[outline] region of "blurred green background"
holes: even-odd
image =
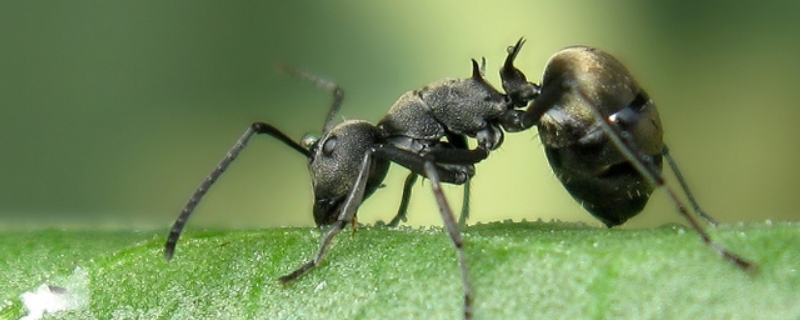
[[[320,131],[330,95],[305,82],[276,72],[276,64],[286,61],[334,80],[347,90],[341,117],[378,121],[400,94],[444,77],[468,77],[471,58],[487,57],[490,82],[499,85],[497,71],[505,56],[505,48],[522,36],[529,39],[517,63],[532,79],[538,79],[550,55],[566,45],[583,44],[604,48],[624,62],[657,102],[666,131],[665,139],[705,209],[724,222],[800,219],[793,200],[800,187],[798,164],[800,59],[800,4],[676,1],[647,3],[639,1],[596,2],[470,1],[429,2],[395,1],[302,2],[137,1],[17,2],[0,3],[0,225],[88,225],[168,227],[190,195],[250,123],[257,120],[272,123],[298,139],[308,131]],[[190,226],[262,227],[312,225],[310,188],[305,159],[270,138],[257,136],[197,209]],[[551,172],[534,131],[508,135],[505,145],[479,166],[474,182],[471,221],[558,219],[601,225],[568,196]],[[386,185],[361,207],[360,221],[390,220],[396,210],[406,170],[393,166]],[[656,193],[647,209],[626,226],[640,227],[683,221],[663,194]],[[441,224],[427,184],[417,185],[408,223],[418,225]],[[460,201],[460,187],[445,189],[456,209]]]

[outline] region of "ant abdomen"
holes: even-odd
[[[543,78],[541,93],[535,102],[535,107],[547,110],[539,121],[538,130],[549,162],[555,174],[572,196],[588,211],[610,227],[621,224],[642,210],[654,189],[620,152],[617,147],[602,130],[584,98],[589,98],[602,115],[615,122],[626,134],[637,151],[649,157],[660,170],[663,145],[661,123],[654,103],[640,87],[625,66],[612,56],[598,49],[575,45],[559,51],[548,62]],[[581,88],[582,97],[572,88]]]

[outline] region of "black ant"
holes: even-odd
[[[391,161],[412,171],[405,182],[401,207],[391,225],[403,220],[412,184],[420,174],[429,180],[448,234],[456,250],[464,289],[464,319],[472,318],[472,296],[462,239],[458,225],[441,188],[441,183],[466,184],[475,173],[474,166],[502,144],[504,131],[515,132],[537,126],[552,168],[570,193],[590,212],[610,227],[620,224],[641,211],[655,187],[662,187],[707,245],[738,266],[747,269],[755,266],[713,242],[697,220],[692,216],[661,175],[662,156],[667,158],[697,214],[713,224],[713,220],[701,210],[689,191],[662,141],[662,130],[655,106],[621,63],[606,53],[589,47],[569,47],[555,54],[547,65],[541,86],[530,81],[513,64],[525,40],[521,39],[510,49],[500,73],[505,94],[492,87],[483,77],[483,68],[472,59],[472,77],[464,79],[445,79],[403,94],[376,125],[364,121],[350,120],[335,124],[334,120],[343,100],[343,91],[338,85],[297,69],[288,70],[331,91],[333,100],[320,138],[305,138],[299,144],[271,125],[260,122],[253,123],[191,197],[172,227],[166,243],[165,257],[171,259],[182,230],[199,201],[255,134],[268,134],[307,157],[314,195],[313,215],[317,226],[330,225],[314,258],[279,280],[282,284],[296,279],[320,264],[336,235],[355,219],[359,205],[381,185]],[[469,149],[467,138],[477,139],[477,148]]]

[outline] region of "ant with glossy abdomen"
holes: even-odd
[[[504,94],[491,86],[483,77],[483,67],[472,59],[472,76],[465,79],[444,79],[401,95],[383,119],[374,125],[365,121],[349,120],[336,124],[334,119],[343,101],[343,91],[338,85],[298,69],[288,69],[293,73],[331,91],[334,96],[320,138],[305,138],[299,144],[270,124],[254,122],[191,197],[172,227],[166,243],[165,256],[170,259],[187,220],[205,193],[243,149],[254,134],[268,134],[307,157],[314,196],[313,215],[317,226],[329,226],[315,257],[279,280],[284,283],[297,279],[320,263],[331,245],[333,238],[355,219],[359,205],[381,185],[392,161],[411,171],[405,183],[401,206],[391,225],[403,220],[412,184],[420,174],[429,180],[448,234],[455,248],[461,270],[464,290],[464,319],[472,317],[472,294],[461,233],[441,187],[441,183],[466,184],[475,174],[474,166],[502,144],[504,132],[515,132],[537,127],[552,169],[571,195],[596,217],[610,227],[620,224],[640,212],[656,187],[662,187],[704,242],[739,267],[749,269],[755,266],[712,241],[701,225],[667,184],[661,174],[662,158],[666,157],[697,215],[714,224],[713,220],[696,203],[662,140],[662,127],[653,101],[639,86],[625,67],[610,55],[597,49],[579,46],[566,48],[555,54],[547,64],[541,84],[532,83],[513,64],[525,41],[521,39],[511,47],[500,73]],[[477,140],[477,146],[470,150],[467,141],[471,138]]]

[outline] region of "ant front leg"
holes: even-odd
[[[449,170],[435,164],[436,158],[430,154],[424,157],[408,151],[389,145],[378,144],[373,146],[366,151],[362,159],[359,171],[354,185],[346,197],[339,216],[325,234],[315,257],[304,265],[287,275],[279,278],[280,282],[285,284],[300,277],[319,265],[332,244],[334,237],[342,231],[355,216],[358,207],[363,200],[371,165],[375,159],[389,160],[410,169],[413,173],[426,176],[430,180],[446,229],[457,252],[464,289],[464,319],[471,319],[472,311],[472,296],[465,254],[463,250],[463,241],[458,226],[441,189],[441,181],[452,183],[464,183],[468,178],[461,170]],[[458,158],[461,162],[468,161],[478,162],[486,157],[485,151],[460,150]],[[457,155],[454,153],[443,153],[445,159]]]
[[[375,159],[382,159],[393,160],[399,156],[399,158],[406,158],[416,156],[415,154],[406,151],[400,150],[392,146],[378,144],[366,149],[360,163],[357,176],[353,186],[346,195],[339,210],[340,212],[338,216],[328,229],[323,237],[322,242],[314,258],[289,274],[279,278],[279,281],[284,284],[300,277],[307,273],[312,269],[320,264],[332,244],[333,240],[348,224],[354,220],[358,208],[362,202],[367,191],[367,183],[370,177],[371,167]]]
[[[336,220],[329,228],[323,237],[322,242],[314,258],[299,268],[287,275],[280,277],[279,281],[284,284],[294,280],[307,273],[312,269],[320,264],[330,247],[335,236],[339,234],[354,218],[358,208],[363,200],[365,194],[367,181],[369,177],[370,167],[373,153],[376,152],[376,148],[371,148],[364,154],[356,180],[353,187],[347,195],[341,209],[341,212]]]

